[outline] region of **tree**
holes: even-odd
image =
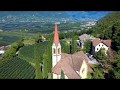
[[[38,43],[43,41],[43,37],[42,39],[43,36],[42,33],[38,33],[36,37],[35,38],[35,42],[37,42]]]
[[[65,76],[63,70],[61,70],[61,75],[60,79],[65,79]]]
[[[97,68],[95,68],[93,73],[91,74],[93,74],[92,78],[95,79],[105,79],[104,76],[104,75],[102,71],[103,70],[101,70]]]
[[[114,75],[113,68],[112,68],[108,70],[108,77],[106,78],[113,79],[114,79]]]
[[[65,38],[65,34],[66,33],[62,32],[60,33],[59,34],[59,39],[64,39]]]
[[[22,40],[23,39],[19,40],[11,44],[11,45],[12,46],[7,49],[6,50],[2,57],[2,61],[8,60],[13,57],[16,56],[16,53],[19,49],[20,48],[25,45],[23,44]]]
[[[62,52],[66,53],[70,53],[70,46],[69,48],[70,45],[65,41],[61,40],[60,42],[62,49],[61,47]]]
[[[48,65],[47,63],[48,70],[48,73],[52,73],[52,49],[51,44],[52,46],[52,41],[49,41],[49,43],[46,49],[47,53],[48,60],[47,58]]]
[[[23,39],[19,40],[11,44],[11,47],[15,48],[17,52],[18,50],[18,49],[24,46],[23,41]]]
[[[34,45],[34,54],[35,66],[36,79],[42,79],[42,77],[41,64],[39,62],[39,53],[40,55],[38,45],[40,44],[36,43]]]
[[[120,79],[120,52],[119,50],[116,58],[116,62],[113,63],[113,68],[110,69],[108,73],[109,74],[109,78],[114,79]]]
[[[109,78],[112,79],[120,79],[120,68],[115,67],[111,69],[108,71]]]
[[[45,50],[45,53],[43,55],[43,77],[45,80],[48,76],[48,71],[47,64],[50,64],[48,62],[48,58]]]
[[[72,55],[75,51],[75,43],[76,45],[75,40],[74,32],[73,34],[71,44],[71,53]]]
[[[2,57],[2,61],[4,61],[9,60],[9,59],[14,57],[16,54],[16,49],[12,47],[8,48],[5,52]]]
[[[120,71],[114,71],[114,79],[120,79]]]
[[[101,61],[105,61],[106,56],[105,55],[104,49],[100,49],[99,51],[94,54],[94,57],[99,60]]]
[[[90,40],[86,40],[84,43],[84,47],[83,50],[84,52],[89,53],[91,49],[91,41]]]
[[[112,45],[114,50],[119,51],[120,49],[120,25],[119,27],[120,22],[115,24],[114,23],[114,28],[112,34],[113,35],[112,38]]]

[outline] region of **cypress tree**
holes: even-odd
[[[61,70],[61,75],[60,79],[65,79],[65,76],[63,70]]]
[[[72,49],[71,40],[70,43],[70,55],[72,53]]]
[[[47,79],[48,75],[48,70],[47,66],[48,62],[48,58],[45,50],[45,53],[43,55],[43,78],[46,79]]]
[[[36,43],[34,45],[34,57],[35,63],[35,67],[36,71],[35,69],[36,77],[36,79],[42,79],[42,74],[41,67],[39,61],[39,56],[40,52],[39,54],[39,49],[38,45],[40,44]]]
[[[71,49],[71,53],[72,55],[75,51],[75,39],[74,32],[72,36]]]
[[[47,66],[48,68],[48,73],[51,73],[52,71],[52,49],[51,44],[52,46],[52,41],[49,41],[48,47],[47,50],[48,64]]]

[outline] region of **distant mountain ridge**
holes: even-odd
[[[84,20],[97,20],[103,17],[109,13],[111,12],[107,11],[74,11],[71,13],[72,12],[68,12],[68,14],[78,19],[82,20],[86,19]]]
[[[104,16],[108,13],[110,12],[106,11],[0,11],[0,22],[12,22],[27,21],[25,22],[30,21],[28,22],[35,21],[41,21],[45,22],[43,21],[47,22],[48,20],[48,22],[52,21],[50,22],[59,21],[72,21],[87,20],[97,20]]]

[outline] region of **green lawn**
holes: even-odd
[[[0,35],[3,36],[11,36],[24,37],[30,37],[30,36],[34,37],[35,35],[36,34],[29,33],[17,32],[0,32]]]

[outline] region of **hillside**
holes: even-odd
[[[94,34],[99,34],[96,32],[100,32],[100,34],[108,30],[109,29],[111,29],[114,24],[118,22],[120,22],[120,12],[114,12],[110,13],[104,17],[100,19],[97,23],[92,29],[92,32],[93,30]]]
[[[81,11],[79,11],[75,12],[77,11],[73,11],[71,12],[67,12],[72,18],[82,20],[89,20],[93,21],[94,20],[98,20],[103,17],[110,12],[106,11],[86,11],[88,12],[84,11],[79,12]]]
[[[120,12],[119,11],[116,11],[112,12],[101,19],[97,22],[97,23],[91,30],[92,35],[97,36],[95,37],[99,37],[103,39],[112,39],[112,46],[115,46],[113,47],[116,51],[120,50],[120,41],[119,43],[120,39]]]

